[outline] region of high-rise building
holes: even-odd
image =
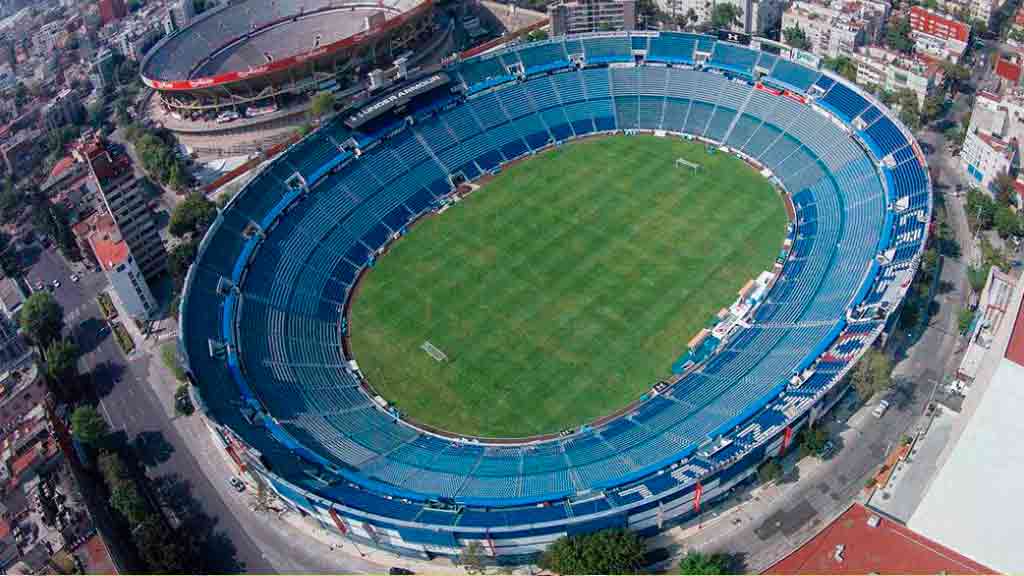
[[[127,13],[126,5],[124,0],[99,0],[99,11],[102,25],[106,25],[114,21],[125,17]]]
[[[136,178],[129,159],[125,155],[114,159],[97,136],[82,145],[74,153],[81,159],[87,162],[95,185],[99,191],[103,206],[114,220],[140,271],[147,280],[166,272],[166,251],[154,221],[154,216],[148,204],[147,192],[141,179]]]
[[[42,108],[41,114],[44,125],[49,132],[67,125],[79,122],[85,113],[77,92],[72,89],[64,89]]]
[[[575,0],[559,2],[548,7],[552,36],[558,36],[585,32],[634,30],[636,26],[636,7],[635,0]]]

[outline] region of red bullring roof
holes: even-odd
[[[936,574],[942,573],[959,574],[990,574],[994,571],[926,538],[897,522],[876,514],[859,504],[854,504],[810,541],[767,570],[766,574]]]

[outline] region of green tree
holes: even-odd
[[[72,434],[76,440],[83,443],[95,446],[102,442],[106,437],[110,427],[95,408],[89,405],[81,405],[75,409],[71,416],[71,428]]]
[[[820,428],[809,427],[804,429],[801,433],[799,449],[801,457],[819,454],[824,448],[828,440],[829,436],[827,432]]]
[[[325,116],[333,112],[335,103],[335,97],[333,93],[328,91],[320,91],[312,97],[309,110],[312,118],[318,122]]]
[[[802,50],[809,50],[811,46],[805,32],[798,25],[794,25],[783,30],[783,37],[785,43],[794,48]]]
[[[897,100],[900,110],[900,119],[906,126],[912,130],[918,130],[921,126],[921,115],[917,96],[911,90],[901,90],[897,95]]]
[[[148,507],[146,502],[143,498],[132,480],[128,479],[124,479],[110,486],[110,499],[111,507],[116,510],[133,525],[137,524],[145,520],[148,514]]]
[[[719,575],[728,573],[729,563],[729,556],[719,553],[704,553],[697,551],[690,551],[681,559],[678,569],[679,574],[684,575]]]
[[[968,281],[971,287],[975,292],[979,293],[983,290],[989,274],[989,266],[985,265],[975,267],[975,266],[968,267],[967,274]]]
[[[174,207],[171,214],[169,226],[169,232],[176,237],[192,236],[194,237],[202,235],[217,216],[217,205],[200,193],[192,193]]]
[[[958,327],[961,334],[967,333],[973,320],[974,313],[969,307],[964,307],[959,311],[958,318]]]
[[[610,529],[593,533],[561,537],[549,546],[540,559],[539,564],[541,568],[561,574],[636,574],[643,566],[646,546],[643,540],[633,532],[620,529]]]
[[[78,375],[77,363],[80,349],[74,343],[66,339],[53,341],[46,349],[45,358],[45,365],[46,373],[52,383],[56,383],[68,392],[73,387]]]
[[[760,464],[757,471],[759,481],[762,483],[768,483],[778,480],[782,475],[782,469],[776,458],[771,458]]]
[[[474,574],[482,572],[483,568],[482,547],[478,541],[470,541],[460,552],[458,563],[462,566],[468,574]]]
[[[886,35],[886,43],[891,49],[908,54],[913,50],[914,42],[911,36],[911,29],[909,19],[905,17],[899,17],[890,21]]]
[[[64,325],[63,310],[51,294],[45,291],[39,291],[32,294],[25,302],[21,311],[20,324],[22,331],[29,340],[44,350],[53,342],[59,338]]]
[[[870,349],[859,361],[852,372],[852,383],[860,398],[866,401],[876,394],[888,388],[891,382],[892,363],[888,356],[877,349]]]
[[[995,229],[1001,238],[1008,238],[1022,235],[1022,229],[1020,217],[1007,205],[1000,205],[995,213],[994,222]]]
[[[1014,185],[1015,179],[1006,172],[1003,171],[996,174],[991,185],[993,196],[997,204],[1002,205],[1010,205],[1015,194],[1015,189]]]
[[[88,122],[92,127],[97,128],[101,127],[106,122],[108,114],[105,102],[98,101],[91,104],[87,107],[86,117]]]
[[[138,526],[135,530],[135,541],[142,559],[153,573],[172,574],[179,574],[198,573],[196,565],[196,555],[192,547],[191,538],[187,535],[179,533],[173,533],[157,515],[150,513]]]
[[[4,232],[0,232],[0,271],[4,276],[11,277],[15,277],[20,276],[21,271],[16,252],[16,246],[9,235]]]
[[[6,220],[11,220],[21,214],[26,206],[26,195],[15,187],[13,182],[9,177],[4,180],[2,189],[0,192],[0,217]]]
[[[993,225],[997,207],[995,201],[979,189],[973,188],[968,191],[967,198],[966,209],[968,220],[976,230],[986,230],[991,229]]]
[[[168,271],[178,291],[182,288],[189,267],[195,259],[199,242],[197,238],[180,244],[170,250],[167,261],[168,265]]]
[[[714,28],[726,29],[731,27],[740,23],[740,18],[743,14],[739,7],[730,3],[721,3],[714,6],[711,17],[711,23]]]
[[[857,65],[853,60],[845,56],[839,56],[835,58],[830,58],[826,57],[822,61],[823,66],[834,71],[854,83],[857,77]]]
[[[922,121],[928,123],[940,117],[945,108],[945,98],[940,94],[935,94],[925,98],[923,106],[921,108]]]

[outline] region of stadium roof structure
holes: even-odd
[[[1019,538],[1020,519],[1024,514],[1024,501],[1020,496],[1020,481],[1024,476],[1024,453],[1020,448],[1020,440],[1024,435],[1024,341],[1024,283],[1020,283],[1015,300],[1019,310],[1008,340],[1004,337],[1005,354],[996,357],[996,367],[990,380],[972,414],[965,411],[968,420],[954,448],[932,482],[928,491],[908,523],[911,528],[1003,573],[1024,573],[1024,551]]]
[[[141,65],[141,79],[150,87],[163,92],[185,92],[210,89],[237,84],[256,85],[265,77],[280,82],[289,77],[284,72],[297,70],[300,77],[309,66],[402,27],[429,13],[433,0],[387,0],[371,3],[343,0],[311,0],[299,3],[294,0],[243,0],[226,3],[203,14],[187,27],[164,39],[151,50]]]
[[[465,538],[497,540],[574,533],[614,526],[661,529],[665,519],[686,515],[702,497],[711,502],[753,473],[758,463],[785,449],[793,434],[839,398],[844,375],[879,334],[907,291],[902,279],[918,267],[931,218],[932,192],[923,153],[913,137],[884,106],[843,79],[782,57],[703,35],[649,32],[640,34],[602,33],[525,44],[452,64],[445,71],[450,81],[352,130],[340,115],[272,161],[222,210],[204,238],[187,278],[180,313],[180,350],[213,429],[288,501],[348,534],[357,533],[381,545],[380,526],[387,526],[393,547],[451,553]],[[745,321],[730,324],[714,352],[628,410],[561,434],[532,439],[470,439],[419,427],[372,394],[345,349],[347,300],[362,273],[414,219],[443,210],[457,184],[499,171],[502,165],[579,137],[639,131],[700,138],[742,158],[790,194],[794,212],[789,248],[776,261],[777,280],[762,300],[745,308]],[[545,539],[508,545],[507,555],[536,551]]]
[[[854,504],[809,541],[763,573],[768,574],[926,574],[990,574],[992,570],[909,529],[900,523],[875,513],[858,503]]]

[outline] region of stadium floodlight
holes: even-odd
[[[428,341],[424,341],[422,345],[421,344],[421,349],[429,355],[435,360],[439,362],[447,362],[448,358],[445,353]]]

